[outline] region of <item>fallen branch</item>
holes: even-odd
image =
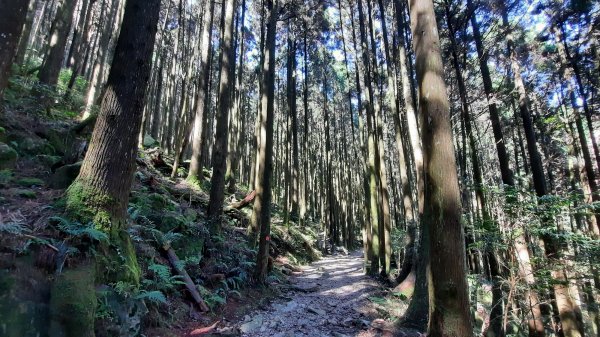
[[[229,209],[239,209],[244,207],[250,204],[254,200],[256,195],[256,191],[254,190],[248,194],[245,198],[236,203],[234,203],[230,205],[225,208],[226,212]]]
[[[193,330],[190,334],[190,336],[197,336],[209,333],[213,331],[216,327],[219,322],[220,321],[218,321],[213,324],[207,327],[200,328]]]
[[[182,264],[175,252],[170,246],[166,245],[162,247],[166,251],[168,259],[174,269],[183,277],[185,285],[202,312],[206,312],[210,310],[209,309],[198,291],[196,286],[193,281],[189,275],[182,266]]]

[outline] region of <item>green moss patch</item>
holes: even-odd
[[[10,169],[14,168],[15,165],[18,158],[18,153],[12,148],[6,144],[2,143],[0,143],[0,169]]]
[[[110,208],[111,204],[115,201],[109,196],[104,194],[93,188],[87,186],[79,181],[75,181],[66,191],[66,208],[67,214],[73,219],[85,223],[94,222],[96,229],[104,231],[110,235],[111,223],[112,220],[110,214],[105,210]]]
[[[50,334],[54,336],[79,337],[94,337],[94,325],[95,311],[97,304],[95,289],[95,267],[91,262],[89,264],[65,271],[57,278],[53,285],[51,293],[51,303],[50,301],[52,319],[50,329]]]
[[[23,198],[30,199],[36,199],[37,197],[36,193],[34,191],[30,190],[27,190],[21,189],[16,191],[16,195]]]
[[[5,170],[0,170],[0,186],[4,186],[9,183],[10,183],[13,177],[13,173],[12,170],[8,169],[3,169]]]
[[[59,156],[49,155],[38,155],[37,158],[39,161],[39,162],[48,167],[51,167],[60,162],[63,159]]]
[[[36,178],[28,177],[26,177],[24,178],[19,179],[15,182],[19,185],[25,187],[42,186],[44,185],[44,181],[40,179]]]

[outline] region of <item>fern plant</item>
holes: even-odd
[[[72,222],[65,218],[57,216],[53,216],[48,220],[58,223],[58,229],[67,234],[76,237],[86,237],[92,240],[103,242],[108,242],[108,235],[105,233],[94,228],[94,224],[89,222],[86,226],[78,222]]]
[[[154,277],[151,279],[146,279],[142,280],[142,284],[145,290],[151,290],[166,291],[174,289],[176,286],[186,284],[182,281],[182,277],[178,275],[172,275],[169,267],[159,264],[152,263],[148,266],[148,270],[152,272]]]
[[[135,297],[134,295],[134,299],[145,301],[149,301],[150,303],[159,304],[166,304],[168,303],[166,297],[162,292],[157,290],[151,291],[141,290]]]
[[[0,223],[0,232],[9,234],[18,235],[24,234],[24,233],[28,230],[19,223],[15,222],[7,222],[5,223]]]

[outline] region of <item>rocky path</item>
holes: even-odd
[[[256,312],[246,317],[239,325],[242,336],[263,337],[302,337],[329,336],[333,337],[354,336],[381,336],[387,334],[373,327],[372,320],[378,316],[368,298],[376,293],[381,288],[376,281],[364,275],[362,270],[363,262],[361,252],[348,255],[328,256],[304,268],[302,274],[291,278],[292,285],[285,298],[274,302],[265,310]]]

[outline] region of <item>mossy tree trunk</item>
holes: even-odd
[[[135,253],[126,229],[127,206],[134,173],[137,150],[138,134],[140,130],[146,89],[150,73],[150,68],[160,7],[160,0],[127,0],[123,22],[99,115],[91,138],[90,145],[83,162],[80,174],[66,192],[67,215],[83,223],[93,222],[96,228],[107,233],[109,237],[109,244],[102,245],[99,250],[102,255],[96,257],[100,264],[95,267],[102,270],[103,282],[125,281],[137,285],[140,276]],[[70,320],[76,320],[77,316],[65,316],[62,321],[67,330],[67,336],[83,336],[69,331]],[[74,296],[72,303],[60,303],[66,309],[79,306],[78,297]],[[91,333],[84,334],[93,336],[93,326],[88,328]],[[85,282],[94,282],[93,278]]]
[[[468,288],[465,272],[466,267],[464,237],[461,221],[461,205],[450,121],[449,104],[444,81],[443,64],[441,58],[439,37],[433,4],[432,0],[410,0],[411,27],[416,60],[417,78],[419,86],[419,109],[426,122],[422,126],[422,138],[424,151],[425,181],[423,222],[429,226],[430,242],[430,262],[427,269],[429,290],[429,318],[428,337],[467,337],[473,335],[469,311]]]

